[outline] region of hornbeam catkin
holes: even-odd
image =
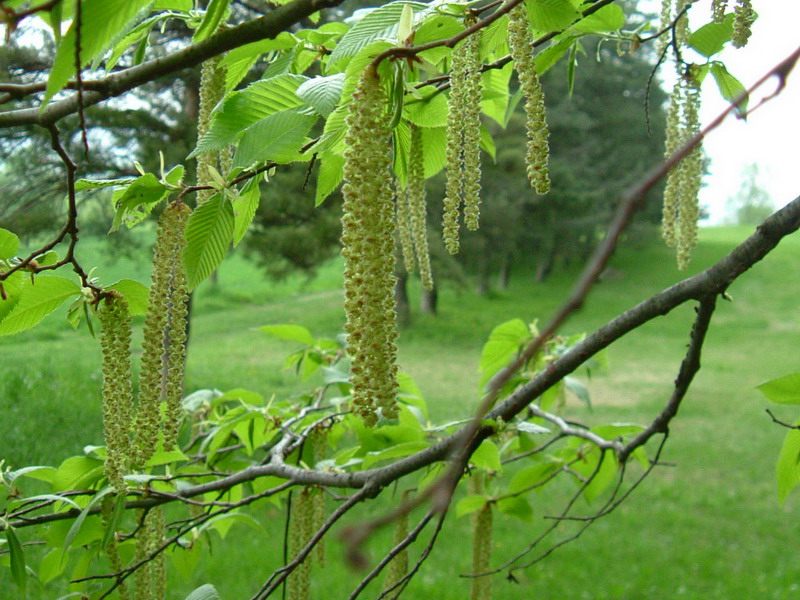
[[[141,524],[136,537],[136,551],[135,558],[137,562],[146,561],[136,572],[135,576],[136,586],[136,600],[164,600],[166,591],[166,569],[164,552],[160,552],[156,557],[150,557],[163,544],[165,528],[164,516],[161,507],[151,508],[146,514],[139,512]]]
[[[396,347],[397,332],[394,294],[394,215],[392,191],[388,184],[392,161],[389,124],[385,110],[386,98],[375,67],[367,66],[356,87],[346,120],[347,127],[344,171],[342,233],[344,272],[347,350],[351,359],[353,408],[367,426],[375,426],[379,413],[389,419],[397,417],[396,395],[397,385]]]
[[[744,47],[747,43],[751,35],[751,26],[755,21],[757,16],[752,7],[751,0],[737,0],[737,4],[734,10],[734,16],[732,42],[734,47],[739,48]]]
[[[525,97],[526,127],[528,137],[526,158],[528,179],[537,193],[543,195],[550,191],[550,183],[548,166],[549,152],[549,132],[546,120],[543,90],[537,73],[533,53],[532,38],[528,23],[527,8],[523,2],[509,12],[509,44],[522,91]]]
[[[424,170],[424,154],[421,128],[411,124],[411,143],[410,148],[408,194],[411,234],[416,258],[419,268],[419,273],[423,288],[429,291],[433,290],[433,282],[427,234],[427,221],[426,194]]]
[[[313,534],[313,504],[311,488],[303,488],[295,497],[292,506],[289,531],[289,557],[293,560],[308,542]],[[307,556],[304,561],[293,570],[287,578],[287,587],[286,600],[309,600],[311,576],[311,557]]]
[[[451,59],[450,90],[446,143],[446,191],[443,210],[443,236],[446,248],[452,255],[459,251],[459,219],[462,201],[465,205],[468,228],[477,227],[477,222],[480,186],[480,110],[481,96],[479,40],[477,35],[471,35],[453,48]]]
[[[197,140],[203,139],[210,127],[212,111],[224,96],[225,91],[226,69],[220,66],[221,57],[217,56],[204,62],[201,71],[201,81],[199,91],[199,105],[197,125]],[[221,150],[201,153],[197,157],[197,181],[199,185],[209,185],[213,180],[211,176],[211,168],[217,169],[224,176],[230,168],[232,157],[230,147],[226,147]],[[206,201],[214,194],[214,190],[199,190],[196,201],[200,204]]]
[[[191,209],[180,201],[169,205],[161,216],[154,252],[152,283],[150,288],[148,310],[145,320],[142,362],[139,381],[140,385],[135,428],[136,463],[141,466],[154,454],[162,427],[160,409],[161,400],[166,400],[166,423],[163,428],[165,450],[174,447],[177,433],[183,382],[187,294],[182,259],[182,254],[185,243],[185,227]]]
[[[103,358],[102,370],[103,375],[102,401],[104,434],[107,456],[105,464],[105,473],[112,486],[120,493],[125,493],[126,485],[123,476],[129,466],[130,458],[130,430],[133,411],[133,401],[131,363],[131,326],[128,303],[118,292],[111,291],[104,299],[97,315],[101,325],[100,342]]]

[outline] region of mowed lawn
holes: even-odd
[[[703,366],[674,425],[662,459],[670,465],[657,469],[623,505],[544,561],[518,575],[521,585],[496,578],[495,599],[771,599],[800,597],[800,559],[796,558],[800,491],[780,507],[775,492],[774,466],[785,431],[771,422],[764,410],[768,405],[755,388],[759,383],[800,369],[800,319],[797,310],[800,239],[789,239],[730,288],[731,302],[720,302],[703,356]],[[328,266],[312,281],[293,280],[276,285],[263,280],[255,267],[236,256],[222,265],[217,290],[205,284],[196,296],[186,389],[243,387],[280,398],[304,388],[282,362],[294,345],[270,339],[255,329],[264,324],[298,323],[319,335],[336,336],[343,322],[338,261]],[[0,340],[0,455],[9,465],[56,464],[89,444],[101,443],[98,350],[85,328],[75,333],[54,316],[33,332]],[[518,268],[509,289],[484,299],[445,283],[438,317],[417,315],[400,340],[400,366],[414,378],[426,396],[434,422],[467,417],[477,404],[477,365],[482,344],[494,326],[511,318],[545,322],[570,287],[575,273],[559,273],[543,284],[532,283],[532,268]],[[647,325],[608,349],[609,369],[585,379],[593,398],[593,411],[572,397],[568,400],[567,417],[592,423],[648,422],[666,401],[688,340],[694,307],[688,305]],[[248,599],[281,558],[278,514],[265,506],[263,533],[236,524],[226,540],[216,541],[191,581],[171,580],[169,597],[180,600],[196,585],[212,581],[226,600]],[[676,271],[671,252],[657,241],[626,246],[614,260],[615,275],[597,286],[583,311],[568,321],[563,333],[589,332],[634,304],[687,275]],[[449,515],[441,543],[403,597],[414,599],[435,593],[438,600],[468,598],[468,581],[458,577],[469,569],[468,520]],[[549,521],[573,487],[561,486],[534,497],[534,524],[496,518],[495,555],[502,562],[526,546]],[[335,559],[341,548],[334,539],[329,550],[330,564],[314,582],[317,599],[345,599],[360,578]],[[689,274],[713,263],[749,233],[749,228],[704,229]],[[98,269],[106,284],[124,275],[144,280],[147,274],[128,259]],[[383,511],[396,500],[389,489],[385,496],[350,517],[349,522]],[[34,586],[29,597],[56,598],[58,586],[42,589]],[[800,412],[789,407],[775,411],[786,420],[794,420]],[[380,536],[368,548],[375,558],[388,537]],[[587,515],[598,508],[580,501],[575,512]],[[8,585],[8,573],[0,573],[0,585]]]

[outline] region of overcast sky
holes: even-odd
[[[753,113],[746,121],[730,118],[707,138],[704,146],[711,161],[710,171],[699,199],[710,211],[709,223],[720,223],[724,218],[726,201],[738,191],[747,164],[758,164],[760,171],[759,183],[770,195],[776,207],[782,206],[800,195],[800,65],[791,74],[782,93]],[[797,26],[800,21],[800,0],[753,0],[754,9],[759,13],[749,44],[743,49],[728,49],[719,56],[730,72],[748,87],[797,48],[800,43]],[[704,83],[701,119],[705,126],[727,106],[719,95],[713,80],[709,75]],[[710,12],[708,0],[701,0],[691,11],[693,29],[707,22]],[[775,90],[776,78],[751,100],[751,105]]]

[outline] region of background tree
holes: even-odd
[[[743,180],[736,195],[728,200],[727,208],[735,223],[742,225],[758,225],[774,211],[774,203],[768,194],[759,184],[759,169],[757,165],[752,164],[747,166],[743,174]]]

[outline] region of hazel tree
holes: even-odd
[[[66,578],[81,598],[165,599],[166,573],[187,555],[195,555],[229,516],[247,518],[267,502],[282,508],[285,516],[284,561],[252,577],[252,598],[308,599],[316,561],[335,562],[323,546],[334,530],[344,537],[348,562],[365,567],[348,597],[397,598],[421,569],[442,532],[448,510],[473,518],[472,599],[491,598],[493,574],[513,577],[563,544],[556,520],[542,532],[522,530],[520,547],[495,557],[491,532],[510,518],[530,522],[531,494],[565,478],[577,484],[559,519],[571,518],[577,498],[601,499],[595,514],[581,519],[583,529],[614,510],[657,466],[670,426],[697,371],[716,303],[732,282],[800,226],[800,198],[778,211],[719,263],[647,299],[584,337],[562,338],[560,327],[582,305],[647,192],[666,177],[663,234],[685,268],[696,238],[703,137],[732,113],[748,114],[748,93],[716,57],[725,46],[745,47],[756,14],[748,1],[715,1],[706,24],[691,30],[689,0],[664,0],[660,20],[629,23],[622,5],[609,0],[502,0],[475,3],[394,1],[344,17],[339,0],[295,0],[268,4],[259,18],[236,23],[228,0],[212,0],[201,10],[190,0],[0,1],[10,40],[20,22],[35,18],[51,31],[57,50],[45,80],[0,85],[0,128],[41,127],[62,164],[68,218],[44,245],[21,257],[17,235],[0,229],[0,335],[29,330],[67,301],[70,319],[97,319],[102,352],[104,444],[54,466],[16,466],[1,471],[0,528],[12,578],[23,595],[33,574],[42,582]],[[517,319],[496,326],[481,354],[479,388],[458,424],[430,424],[425,397],[397,364],[398,340],[392,291],[396,256],[432,286],[425,204],[441,201],[444,245],[457,253],[461,225],[480,227],[481,147],[490,143],[486,120],[504,125],[517,102],[525,103],[527,174],[532,193],[549,199],[548,134],[540,76],[563,60],[572,78],[577,53],[586,37],[600,37],[627,54],[649,46],[676,70],[664,160],[618,200],[616,217],[562,306],[540,330]],[[317,338],[301,325],[267,326],[265,332],[303,344],[297,356],[307,374],[326,367],[325,384],[299,397],[266,401],[255,391],[184,390],[186,295],[212,273],[229,250],[240,243],[261,199],[258,183],[291,162],[317,172],[317,204],[342,184],[346,341]],[[91,107],[192,66],[202,68],[195,182],[184,182],[185,165],[171,165],[127,179],[83,180],[62,136],[85,135]],[[617,339],[685,303],[696,303],[696,315],[671,397],[647,424],[585,426],[558,415],[564,379]],[[133,227],[160,214],[151,283],[98,281],[80,259],[80,194],[97,188],[112,188],[115,216],[110,228]],[[151,30],[173,21],[193,31],[192,42],[151,60],[147,52]],[[709,74],[731,106],[703,129],[698,121],[699,84]],[[133,315],[145,315],[138,383],[134,379],[131,320]],[[392,526],[393,540],[374,561],[362,549],[379,529]],[[800,481],[792,452],[778,463],[783,496]],[[800,54],[799,48],[753,86],[777,77],[780,91]],[[401,492],[378,517],[361,508],[395,486]],[[426,193],[425,182],[442,170],[448,180],[443,200]],[[782,402],[788,383],[781,380],[763,388],[769,397]],[[210,581],[185,598],[221,598]],[[62,120],[77,114],[78,131],[64,131]],[[260,78],[242,84],[256,64]],[[357,524],[342,528],[342,518],[353,514]]]

